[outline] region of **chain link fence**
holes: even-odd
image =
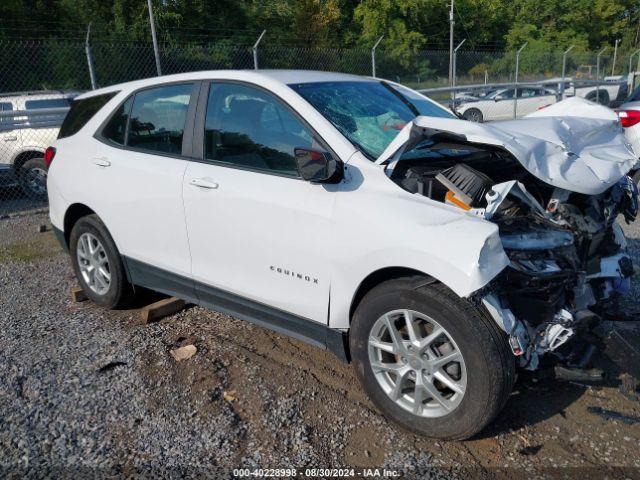
[[[31,41],[15,40],[0,40],[0,216],[46,208],[46,167],[44,153],[48,145],[55,140],[60,125],[73,97],[85,90],[157,75],[153,44],[91,42],[52,40]],[[449,50],[397,50],[379,48],[375,55],[376,76],[399,82],[420,90],[471,120],[486,121],[519,116],[552,103],[564,96],[576,95],[610,104],[624,97],[628,91],[626,79],[603,81],[604,77],[613,73],[619,75],[640,69],[640,56],[618,55],[614,66],[613,57],[588,53],[537,52],[524,50],[519,57],[519,72],[516,80],[516,52],[463,50],[456,53],[455,62],[454,89],[449,86]],[[361,75],[372,75],[374,58],[370,49],[285,47],[263,43],[255,53],[249,45],[235,45],[226,39],[213,44],[160,44],[159,56],[163,74],[216,69],[252,69],[257,65],[265,69],[301,69],[335,71]],[[564,63],[565,81],[560,81]]]

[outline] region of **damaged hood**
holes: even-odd
[[[388,161],[391,171],[403,153],[410,150],[421,141],[437,135],[449,136],[456,140],[477,145],[487,145],[504,149],[519,161],[526,170],[544,182],[556,187],[579,193],[593,195],[604,192],[631,170],[637,160],[629,145],[616,115],[611,109],[574,96],[517,120],[493,122],[482,124],[456,119],[419,116],[405,126],[377,160],[378,165]]]

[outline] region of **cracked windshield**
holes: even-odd
[[[408,89],[378,81],[356,81],[352,82],[324,82],[289,85],[311,104],[357,147],[371,159],[375,159],[379,156],[405,125],[419,115],[451,118],[455,118],[453,114],[429,100]]]

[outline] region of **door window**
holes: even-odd
[[[8,102],[0,102],[0,112],[12,111],[13,107],[12,103]],[[0,116],[0,124],[6,123],[5,124],[13,123],[13,117],[7,116],[9,117]]]
[[[58,98],[54,99],[28,100],[25,103],[26,110],[46,109],[53,108],[64,108],[69,107],[70,103],[70,99],[66,98]]]
[[[537,90],[533,88],[525,88],[527,87],[518,89],[518,98],[528,98],[533,97],[537,94]]]
[[[186,119],[192,88],[191,84],[165,86],[144,90],[137,93],[134,98],[130,118],[127,146],[151,152],[159,152],[171,154],[180,154],[182,150],[182,143]]]
[[[313,135],[292,112],[273,96],[259,89],[243,85],[218,83],[210,86],[205,125],[205,159],[222,162],[242,167],[288,175],[297,176],[297,171],[294,155],[294,148],[317,148]]]

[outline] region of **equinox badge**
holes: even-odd
[[[270,266],[270,270],[276,272],[280,274],[315,284],[319,283],[318,279],[314,277],[296,272],[291,270],[279,267],[272,266]]]

